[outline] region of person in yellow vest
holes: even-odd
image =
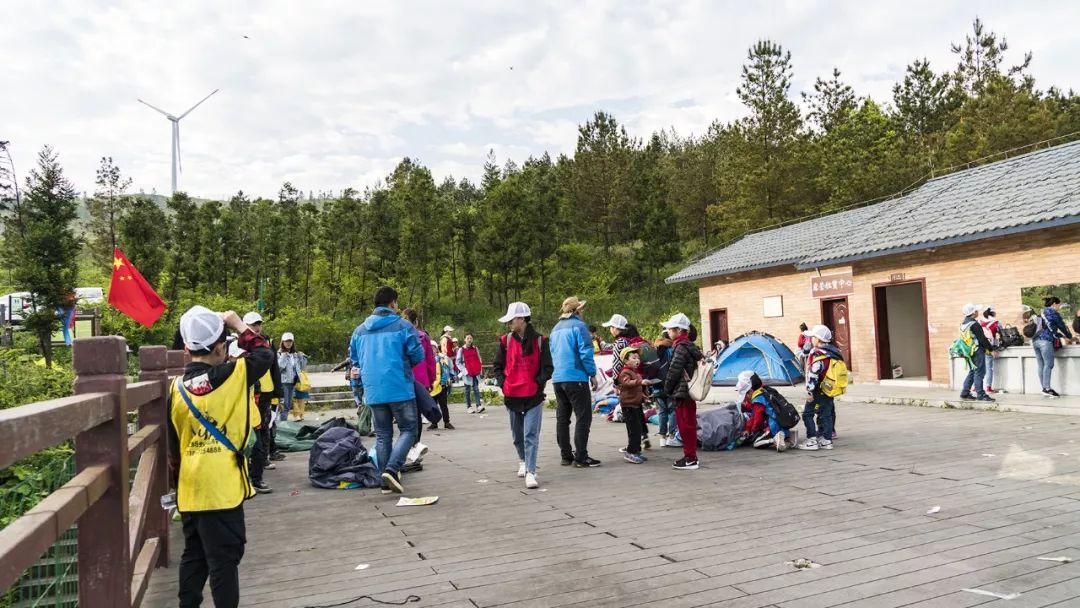
[[[264,470],[276,468],[272,460],[284,460],[284,455],[277,450],[274,440],[275,414],[273,401],[283,396],[280,369],[275,356],[270,367],[260,378],[255,386],[256,400],[260,415],[265,423],[259,430],[249,466],[253,486],[258,493],[271,493],[272,489],[263,479]],[[243,322],[256,334],[270,342],[262,332],[263,319],[258,312],[252,311],[244,315]]]
[[[179,568],[179,607],[186,608],[200,607],[208,576],[215,607],[234,608],[239,604],[238,566],[245,550],[246,536],[243,502],[256,494],[249,480],[244,450],[254,435],[254,429],[265,424],[251,396],[251,389],[269,369],[274,356],[266,339],[254,333],[234,311],[217,313],[197,305],[181,316],[180,331],[185,349],[191,356],[191,361],[170,388],[168,425],[171,470],[176,491],[185,544]],[[246,351],[247,355],[230,361],[226,340],[227,328],[238,332],[237,348]]]

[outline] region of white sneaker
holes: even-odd
[[[537,477],[534,473],[525,473],[525,485],[527,489],[533,489],[538,488],[539,485]]]
[[[416,443],[409,451],[406,458],[406,463],[409,464],[416,462],[421,462],[424,456],[428,451],[428,447],[422,443]]]
[[[798,450],[804,450],[815,451],[819,449],[819,446],[817,438],[810,438],[805,441],[801,443],[796,446]]]
[[[467,408],[467,413],[472,414],[476,413],[476,409],[473,407],[471,406]]]
[[[486,407],[482,406],[478,406],[475,413],[483,413],[485,410],[486,412]]]
[[[683,443],[676,437],[673,436],[665,441],[664,446],[667,447],[683,447]]]
[[[778,453],[784,452],[787,448],[787,444],[783,433],[777,433],[774,437],[775,448]]]
[[[524,478],[526,475],[526,466],[525,462],[520,462],[517,474],[517,478]]]
[[[829,450],[833,450],[833,443],[831,440],[823,439],[819,439],[818,443],[819,449]]]

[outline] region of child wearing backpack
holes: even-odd
[[[743,409],[751,411],[751,421],[760,414],[766,427],[753,441],[753,447],[760,448],[772,446],[779,452],[784,452],[789,446],[789,429],[798,423],[799,417],[793,406],[789,403],[773,389],[764,386],[762,380],[755,372],[747,370],[740,373],[735,389],[743,399]],[[746,426],[751,426],[749,420]]]
[[[448,404],[448,398],[452,384],[453,366],[448,356],[443,352],[436,350],[436,370],[430,394],[437,402],[441,411],[445,430],[453,430],[456,428],[451,424]],[[432,422],[427,430],[436,430],[439,422]],[[437,343],[432,345],[437,348]]]
[[[986,359],[985,355],[991,352],[992,348],[976,317],[979,309],[977,305],[969,303],[964,305],[962,309],[964,316],[960,326],[960,337],[955,341],[950,349],[951,354],[958,355],[967,361],[969,370],[963,382],[960,398],[964,400],[973,400],[995,402],[986,392],[983,383],[986,367]],[[977,397],[972,395],[972,389],[977,393]]]
[[[808,357],[806,381],[807,396],[802,417],[808,438],[796,447],[801,450],[833,449],[833,441],[835,418],[835,398],[846,391],[848,381],[846,364],[840,351],[831,343],[832,331],[824,325],[817,325],[811,330],[813,347]]]

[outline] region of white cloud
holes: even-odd
[[[216,87],[222,91],[181,123],[185,189],[200,196],[227,196],[238,190],[272,196],[285,179],[306,190],[362,188],[385,176],[403,155],[428,163],[439,181],[445,174],[476,179],[488,148],[519,163],[531,154],[573,152],[578,124],[600,109],[610,111],[639,138],[672,126],[681,134],[702,133],[713,120],[730,121],[744,112],[734,94],[748,47],[758,38],[773,38],[792,51],[795,74],[793,97],[838,66],[857,92],[885,101],[908,61],[925,55],[939,70],[954,65],[948,44],[965,36],[976,11],[970,3],[917,0],[872,3],[793,0],[745,5],[700,1],[496,3],[377,3],[303,4],[285,1],[254,4],[215,3],[204,0],[181,3],[42,3],[27,0],[8,4],[0,30],[5,52],[0,68],[0,139],[10,139],[18,168],[24,174],[42,144],[53,144],[78,188],[91,191],[98,158],[111,154],[140,189],[169,190],[169,125],[164,118],[134,101],[138,97],[177,113]],[[1036,54],[1032,70],[1041,86],[1076,87],[1074,60],[1080,45],[1071,25],[1080,21],[1080,3],[1051,2],[1034,9],[1024,4],[980,5],[977,10],[991,29],[1007,35],[1016,57],[1029,48]]]

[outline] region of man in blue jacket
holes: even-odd
[[[400,471],[409,450],[415,441],[418,421],[412,367],[423,361],[425,354],[415,327],[398,314],[398,294],[392,287],[384,286],[377,289],[374,296],[375,311],[353,332],[349,349],[352,365],[359,369],[364,390],[364,401],[372,410],[376,441],[376,452],[381,473],[383,494],[404,492]],[[396,419],[399,430],[398,440],[392,444],[393,424]]]
[[[552,380],[557,401],[557,440],[561,453],[563,466],[573,465],[580,468],[600,466],[600,461],[589,457],[587,449],[592,417],[592,400],[590,381],[596,372],[591,335],[587,326],[580,316],[586,303],[572,296],[563,301],[560,320],[553,328],[549,339],[554,368]],[[575,416],[574,443],[571,447],[569,426],[571,413]]]

